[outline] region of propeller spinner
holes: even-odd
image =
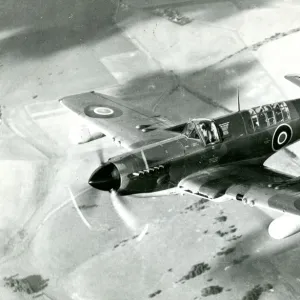
[[[93,172],[88,181],[91,186],[97,189],[104,191],[118,190],[120,186],[121,181],[119,172],[115,165],[111,163],[98,167],[94,172]]]

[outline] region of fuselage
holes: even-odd
[[[300,139],[300,99],[275,103],[240,111],[211,120],[201,119],[195,119],[184,125],[188,126],[192,125],[199,131],[197,135],[187,134],[187,131],[168,139],[136,149],[120,156],[111,158],[108,162],[93,173],[90,181],[95,188],[106,190],[114,189],[124,194],[145,193],[155,192],[176,186],[180,180],[196,172],[218,166],[262,157],[266,158],[283,147]],[[206,139],[200,129],[201,123],[206,123],[211,126],[215,138],[212,142]]]

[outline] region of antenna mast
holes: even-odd
[[[237,89],[237,99],[238,111],[240,111],[240,103],[239,90],[239,86]]]

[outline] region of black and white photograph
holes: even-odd
[[[8,300],[300,300],[300,4],[297,0],[10,0],[0,0],[0,299]]]

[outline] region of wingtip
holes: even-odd
[[[300,86],[300,74],[288,74],[283,77],[292,83],[298,86],[299,88]]]
[[[292,73],[293,74],[288,74],[284,75],[284,78],[289,80],[291,78],[300,78],[300,74]]]
[[[66,98],[62,98],[58,100],[59,102],[62,106],[66,106],[64,101],[65,99]]]

